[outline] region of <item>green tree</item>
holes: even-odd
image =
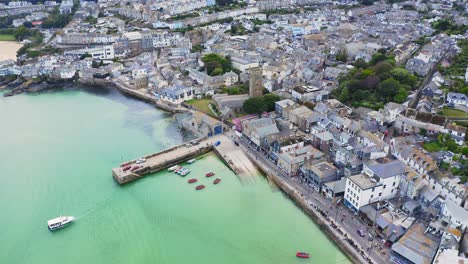
[[[209,74],[212,76],[222,75],[223,73],[223,69],[221,67],[217,67]]]
[[[344,102],[348,102],[349,96],[349,91],[346,87],[342,89],[341,92],[339,96],[339,101]]]
[[[205,63],[205,67],[207,71],[207,73],[211,76],[220,75],[224,73],[228,72],[232,70],[232,63],[229,57],[224,57],[218,54],[214,53],[210,53],[203,56],[201,60]]]
[[[395,79],[399,81],[402,84],[406,84],[412,87],[414,87],[416,84],[417,80],[416,76],[412,75],[410,72],[403,68],[397,67],[399,68],[394,68],[394,69],[390,71],[390,75]]]
[[[387,59],[387,56],[381,53],[378,52],[376,53],[372,56],[371,62],[370,60],[370,65],[374,65],[381,61],[383,61]]]
[[[359,59],[355,61],[353,65],[357,68],[360,69],[362,69],[367,68],[368,64],[367,63],[364,59],[360,58]]]
[[[462,153],[464,156],[468,156],[468,147],[463,147],[462,149]]]
[[[344,63],[347,62],[347,55],[345,51],[344,50],[342,51],[336,56],[336,60],[340,61]]]
[[[395,97],[395,95],[399,92],[400,84],[398,81],[392,78],[382,81],[377,87],[377,92],[378,96],[386,102],[387,102]]]
[[[272,93],[268,93],[263,96],[264,102],[266,106],[266,111],[270,112],[275,110],[275,102],[279,101],[282,99],[277,95]]]
[[[267,109],[265,102],[263,98],[264,97],[253,97],[255,98],[250,98],[246,100],[243,104],[243,111],[249,114],[255,114],[253,113],[261,114],[261,113],[266,111]]]
[[[397,94],[395,95],[394,100],[395,102],[400,103],[404,103],[407,98],[409,94],[407,90],[405,88],[401,87],[400,87]]]

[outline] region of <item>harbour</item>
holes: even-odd
[[[271,187],[261,174],[250,175],[253,180],[246,182],[229,168],[212,152],[203,155],[195,163],[183,165],[192,171],[185,179],[165,169],[124,185],[112,184],[115,180],[110,177],[109,168],[119,166],[127,160],[137,159],[144,153],[158,152],[186,141],[171,116],[147,104],[125,97],[111,90],[108,94],[98,95],[83,91],[46,92],[33,96],[21,95],[8,98],[0,97],[0,109],[3,113],[16,112],[15,117],[6,115],[3,119],[5,128],[0,133],[4,147],[0,150],[3,184],[0,188],[0,207],[16,212],[9,217],[0,219],[2,226],[22,226],[1,230],[2,239],[11,241],[0,250],[0,261],[6,263],[95,263],[100,261],[118,263],[186,263],[194,260],[205,263],[222,260],[226,263],[296,263],[296,250],[309,251],[314,262],[350,263],[346,257],[320,229],[281,192]],[[46,221],[60,215],[74,215],[78,218],[71,226],[56,232],[47,231]],[[194,191],[195,186],[187,183],[188,178],[199,178],[197,183],[207,186],[201,191]],[[223,178],[219,185],[212,185],[215,177]],[[211,178],[204,177],[209,170],[217,175]],[[29,166],[20,166],[21,162],[28,161]],[[55,254],[43,254],[53,249]]]
[[[138,159],[125,162],[118,167],[112,169],[113,178],[120,184],[125,184],[143,177],[146,175],[158,172],[165,169],[195,158],[212,151],[234,172],[239,175],[243,180],[248,179],[250,175],[258,173],[256,168],[244,153],[235,146],[231,139],[224,135],[216,135],[216,136],[205,138],[199,138],[164,150],[159,152],[141,157],[140,160],[145,160],[139,164]]]

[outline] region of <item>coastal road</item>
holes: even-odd
[[[373,241],[369,241],[368,230],[372,229],[364,223],[352,212],[344,206],[338,206],[325,198],[306,184],[301,182],[300,177],[291,177],[281,170],[259,150],[255,145],[251,144],[244,139],[240,139],[232,133],[232,134],[228,132],[232,138],[239,142],[241,148],[245,151],[250,153],[258,159],[270,169],[301,193],[304,198],[307,199],[309,205],[313,205],[317,206],[319,210],[328,213],[329,218],[335,221],[352,239],[365,253],[368,256],[372,259],[374,263],[391,263],[387,256],[388,256],[386,249],[378,239],[372,236]],[[365,237],[361,237],[357,232],[357,230],[362,230],[367,233]]]

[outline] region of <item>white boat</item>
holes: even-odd
[[[180,174],[181,176],[185,176],[192,171],[188,170],[190,169],[187,169],[183,170]]]
[[[168,167],[168,171],[174,171],[179,168],[181,167],[178,165],[174,165],[176,166],[173,166],[169,168]]]
[[[65,226],[69,224],[75,220],[75,217],[71,216],[62,216],[55,218],[48,221],[48,226],[49,230],[53,231],[64,227]]]
[[[146,159],[144,158],[139,158],[141,159],[137,159],[135,163],[138,164],[140,164],[146,162]]]
[[[187,161],[190,165],[191,164],[197,161],[195,160],[197,159],[191,159]]]

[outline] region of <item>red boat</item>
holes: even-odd
[[[198,181],[197,179],[193,178],[191,179],[190,180],[189,178],[188,183],[194,183]]]
[[[130,169],[131,167],[132,166],[128,165],[121,170],[124,171],[124,172]]]
[[[134,166],[131,170],[132,172],[140,168],[140,166],[136,165],[138,166]]]
[[[205,176],[207,177],[211,177],[215,175],[215,173],[211,172],[208,173],[207,172]]]
[[[296,257],[301,258],[309,258],[310,256],[310,254],[305,252],[297,252],[296,255]]]
[[[222,179],[218,178],[213,181],[214,184],[218,184],[221,180]]]
[[[196,190],[200,190],[206,187],[204,186],[206,185],[198,185],[197,187],[196,185]]]

